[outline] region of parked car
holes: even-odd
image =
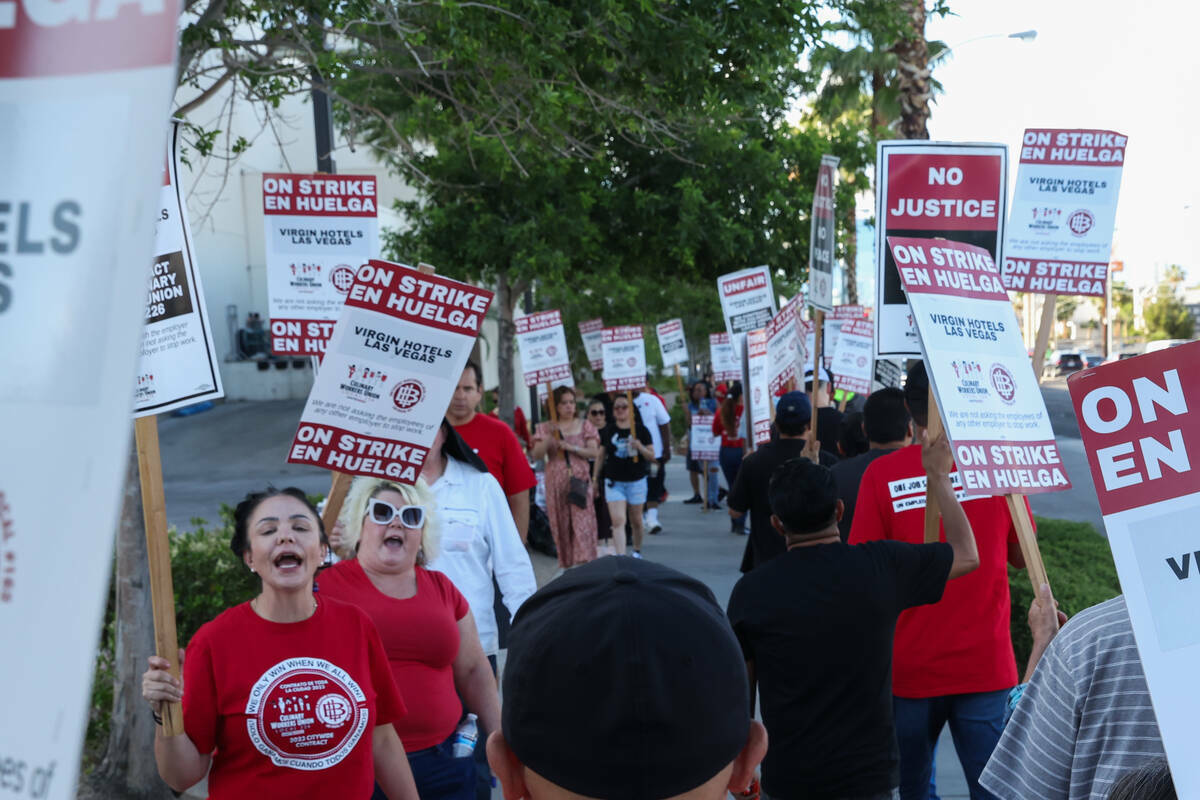
[[[1192,340],[1184,339],[1163,339],[1149,342],[1145,348],[1145,353],[1151,353],[1175,347],[1187,343]]]
[[[1087,369],[1088,368],[1092,368],[1100,365],[1105,362],[1104,356],[1097,354],[1086,354],[1085,359]]]
[[[1051,377],[1061,377],[1083,369],[1085,365],[1084,354],[1079,351],[1070,351],[1056,350],[1051,352],[1050,356],[1045,365],[1043,375]]]

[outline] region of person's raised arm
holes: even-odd
[[[163,726],[156,725],[155,746],[155,758],[158,771],[163,780],[176,792],[182,792],[200,782],[207,773],[211,762],[211,755],[201,753],[186,733],[170,737],[165,735]],[[182,702],[184,686],[182,680],[170,675],[168,659],[151,655],[148,659],[148,670],[143,674],[142,695],[151,705],[152,712],[158,715],[164,703]],[[181,648],[179,655],[181,670],[184,660],[184,652]]]
[[[391,723],[374,727],[372,745],[375,779],[389,800],[420,800],[408,760],[401,741]]]
[[[928,476],[927,496],[936,499],[941,510],[946,540],[953,550],[954,555],[948,578],[953,579],[969,573],[978,567],[980,562],[973,531],[953,489],[949,475],[954,463],[947,436],[943,433],[935,437],[927,437],[922,444],[922,462]]]
[[[500,707],[497,683],[488,660],[482,649],[473,615],[469,612],[457,622],[460,638],[458,651],[452,666],[456,690],[462,698],[467,710],[476,714],[481,728],[489,734],[500,729]]]

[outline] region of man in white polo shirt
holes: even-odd
[[[651,466],[648,482],[648,496],[645,504],[644,519],[646,530],[651,534],[658,534],[662,529],[658,519],[658,506],[665,496],[665,464],[670,458],[670,416],[662,399],[656,395],[648,384],[633,398],[641,418],[642,422],[650,432],[656,464]]]

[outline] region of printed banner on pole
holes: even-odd
[[[678,364],[687,364],[689,359],[682,321],[678,319],[673,319],[656,325],[656,333],[664,367],[668,367]]]
[[[740,381],[742,377],[742,365],[738,350],[734,346],[728,333],[714,333],[709,336],[710,344],[710,356],[713,380],[718,382],[731,381]]]
[[[1004,247],[1003,280],[1008,290],[1051,294],[1105,296],[1108,268],[1127,137],[1109,130],[1026,129],[1023,136],[1020,160]]]
[[[1200,797],[1200,770],[1195,757],[1195,742],[1200,734],[1200,699],[1194,691],[1195,677],[1200,671],[1200,630],[1194,622],[1200,594],[1200,533],[1195,521],[1200,517],[1200,413],[1200,342],[1076,372],[1067,380],[1111,549],[1178,797]]]
[[[835,206],[835,192],[839,159],[833,156],[822,155],[813,200],[810,240],[809,269],[809,302],[813,307],[827,312],[833,309],[833,270],[836,249]]]
[[[640,389],[645,386],[647,370],[643,335],[641,325],[604,328],[602,332],[603,372],[603,385],[605,391],[620,391]]]
[[[0,420],[0,642],[5,724],[0,725],[0,796],[74,800],[98,644],[112,568],[113,541],[125,485],[138,347],[145,319],[147,280],[154,257],[154,227],[163,180],[165,134],[174,89],[179,6],[176,2],[120,4],[0,2]]]
[[[768,375],[769,367],[767,349],[767,336],[765,328],[747,332],[746,337],[747,365],[747,387],[746,394],[749,399],[747,406],[752,426],[753,441],[756,446],[770,440],[771,409],[773,402],[773,396],[769,387]]]
[[[702,462],[715,462],[719,460],[720,442],[720,437],[713,434],[713,426],[715,415],[695,413],[691,417],[691,423],[689,431],[689,456],[693,461]]]
[[[855,393],[868,394],[872,390],[874,326],[871,320],[864,319],[855,319],[842,324],[840,330],[833,362],[830,368],[833,373],[834,388]]]
[[[723,275],[717,279],[719,295],[727,330],[735,347],[740,350],[744,336],[748,331],[764,327],[775,311],[775,300],[769,268],[765,265]]]
[[[823,364],[827,369],[831,368],[837,348],[840,332],[844,324],[851,321],[865,319],[865,313],[864,306],[856,304],[837,305],[830,314],[826,314],[823,332]]]
[[[359,267],[378,255],[377,185],[375,176],[265,173],[262,182],[268,298],[272,354],[322,356]]]
[[[877,147],[876,212],[876,356],[920,356],[920,349],[911,313],[887,241],[889,237],[943,238],[984,248],[996,262],[1000,263],[1007,190],[1007,147],[999,144],[967,144],[905,140],[879,142]]]
[[[596,371],[601,369],[603,364],[602,347],[602,333],[604,326],[603,320],[598,318],[593,320],[583,321],[578,324],[585,351],[592,370]]]
[[[572,377],[570,361],[561,316],[558,309],[526,315],[514,320],[516,332],[515,336],[520,355],[525,385],[530,386]]]
[[[327,349],[289,452],[288,462],[315,466],[324,469],[415,484],[493,297],[493,292],[435,275],[426,275],[404,265],[373,259],[358,269]]]
[[[797,315],[800,307],[799,296],[783,306],[777,315],[770,320],[766,326],[768,362],[768,383],[770,394],[774,396],[780,394],[791,381],[800,382],[807,357],[801,334],[801,326]]]
[[[888,242],[915,317],[926,364],[965,489],[972,495],[1028,494],[1063,490],[1070,488],[1039,386],[1032,370],[1012,304],[1002,284],[999,268],[984,248],[943,240],[890,237]]]
[[[192,250],[192,238],[177,172],[179,123],[172,123],[169,130],[159,214],[155,226],[155,257],[149,279],[141,350],[135,389],[135,418],[159,414],[204,401],[224,397],[200,276]]]

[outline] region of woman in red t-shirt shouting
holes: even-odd
[[[252,493],[235,508],[232,549],[262,580],[262,592],[250,602],[231,608],[200,628],[189,643],[182,682],[170,675],[167,660],[153,655],[143,679],[143,695],[157,710],[162,702],[183,702],[184,734],[167,738],[159,726],[154,746],[159,773],[174,790],[184,791],[207,775],[211,800],[261,800],[267,796],[369,798],[377,782],[391,800],[417,800],[417,791],[393,723],[407,712],[390,673],[384,648],[374,625],[362,611],[349,604],[314,595],[312,578],[325,559],[328,543],[318,514],[298,488]]]
[[[462,704],[478,716],[480,734],[500,729],[500,709],[496,681],[482,648],[467,601],[444,574],[424,568],[436,556],[440,537],[433,511],[438,505],[423,480],[412,486],[363,477],[355,478],[339,518],[345,543],[357,555],[321,573],[317,596],[337,598],[357,605],[373,620],[382,637],[396,684],[407,698],[408,714],[396,723],[422,800],[474,800],[476,789],[475,761],[471,753],[455,755],[453,741],[462,713]]]

